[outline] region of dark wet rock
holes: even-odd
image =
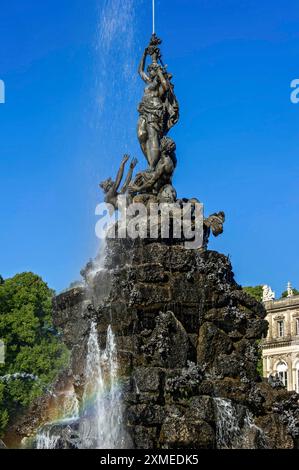
[[[166,401],[170,401],[181,402],[185,403],[188,399],[198,394],[199,386],[203,377],[203,373],[202,369],[197,365],[189,362],[188,368],[184,368],[180,370],[176,369],[172,370],[167,373],[165,384],[165,395]]]
[[[140,367],[135,369],[133,377],[134,382],[137,389],[141,392],[157,392],[161,389],[165,373],[163,369],[156,368],[152,367]]]
[[[215,421],[215,409],[213,397],[201,395],[203,396],[195,396],[190,399],[188,405],[186,413],[186,418],[193,418],[199,420],[205,421],[214,427]]]
[[[132,433],[134,436],[134,442],[135,446],[133,446],[137,449],[150,449],[157,448],[158,436],[158,432],[157,428],[153,427],[147,427],[136,425],[135,427],[134,425],[134,430]]]
[[[166,411],[163,406],[155,404],[149,403],[151,404],[141,404],[130,407],[127,412],[128,420],[131,425],[156,426],[161,425],[165,417],[165,413]]]
[[[294,444],[298,449],[299,431],[299,398],[298,394],[294,393],[290,394],[282,394],[281,395],[274,405],[274,409],[278,414],[282,423],[286,425],[288,433],[293,439]]]
[[[267,442],[265,448],[272,449],[294,449],[294,441],[285,426],[282,426],[280,418],[277,413],[268,413],[268,414],[257,417],[255,424],[264,431]]]
[[[224,447],[257,448],[290,448],[298,446],[298,395],[289,393],[276,382],[263,380],[257,375],[258,353],[258,342],[267,332],[266,312],[263,305],[244,292],[236,282],[229,259],[213,251],[186,250],[179,242],[175,245],[137,240],[109,240],[107,248],[106,264],[92,279],[90,274],[95,267],[90,265],[85,271],[86,288],[76,288],[60,295],[54,300],[54,324],[62,330],[64,339],[73,354],[69,374],[80,402],[84,385],[84,367],[91,318],[96,322],[100,346],[105,349],[107,327],[111,325],[116,338],[125,413],[125,421],[135,447],[144,449],[169,448],[220,448]],[[43,406],[39,401],[13,431],[16,440],[29,436],[46,420],[49,407]],[[233,429],[227,430],[225,440],[222,433],[226,423],[234,423]],[[65,436],[66,446],[73,445],[69,438]]]
[[[194,416],[186,415],[181,416],[175,415],[171,415],[166,418],[161,428],[160,439],[161,447],[167,449],[211,449],[215,448],[216,442],[215,433],[212,427],[206,422]]]
[[[176,318],[172,312],[167,312],[165,313],[160,313],[156,318],[156,325],[151,336],[147,339],[141,349],[145,357],[147,363],[156,366],[169,368],[180,367],[184,367],[187,363],[189,352],[192,346],[190,342],[189,337],[181,323]],[[177,347],[173,347],[174,343]]]
[[[235,349],[232,342],[228,335],[221,330],[211,322],[205,322],[201,327],[199,331],[197,351],[197,362],[200,364],[211,364],[211,358],[215,359],[222,354],[230,354]]]

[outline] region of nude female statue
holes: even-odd
[[[138,138],[143,152],[148,162],[150,169],[154,170],[159,160],[161,152],[160,147],[160,143],[162,138],[178,120],[179,108],[176,100],[171,82],[171,75],[167,73],[165,67],[159,64],[160,52],[157,46],[159,39],[153,36],[150,46],[144,52],[139,67],[139,74],[147,85],[144,92],[144,95],[138,109],[140,116],[138,124]],[[145,73],[145,68],[146,60],[148,55],[152,55],[152,62],[147,69],[147,73]]]

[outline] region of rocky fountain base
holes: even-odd
[[[72,383],[78,402],[82,403],[86,386],[86,362],[91,325],[95,325],[100,350],[107,349],[107,331],[110,327],[114,334],[118,365],[117,380],[122,402],[122,423],[129,437],[123,446],[145,449],[167,449],[186,448],[201,449],[230,448],[293,448],[298,446],[299,420],[298,395],[287,392],[279,383],[269,383],[257,374],[258,342],[267,332],[266,312],[261,304],[247,294],[236,284],[228,257],[212,251],[187,250],[182,246],[163,243],[148,243],[144,241],[110,240],[106,250],[106,261],[103,268],[91,277],[91,264],[84,272],[88,287],[75,289],[56,297],[54,304],[54,318],[56,326],[62,329],[65,341],[72,352],[72,362],[68,380]],[[30,415],[17,427],[20,438],[30,433]],[[41,413],[45,421],[46,413]]]

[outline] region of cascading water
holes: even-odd
[[[73,421],[78,420],[79,416],[79,403],[74,390],[70,390],[72,391],[65,392],[63,398],[63,420],[68,421]]]
[[[60,436],[53,434],[51,429],[49,426],[49,429],[45,430],[45,431],[40,433],[37,435],[36,448],[40,450],[43,449],[55,449],[57,446]]]
[[[36,449],[56,449],[62,444],[63,446],[63,435],[69,434],[69,441],[71,441],[73,430],[79,419],[79,403],[73,388],[67,391],[58,393],[54,397],[56,404],[55,409],[59,411],[60,418],[42,427],[38,433],[36,439]]]
[[[99,167],[99,161],[92,163],[92,186],[94,182],[94,168],[99,168],[99,177],[103,174],[112,171],[113,165],[112,155],[116,155],[127,152],[139,152],[139,145],[135,143],[136,121],[135,111],[139,96],[138,79],[136,72],[138,66],[139,54],[137,27],[137,8],[142,5],[143,0],[104,0],[100,5],[98,28],[96,44],[98,65],[97,70],[96,104],[97,114],[95,121],[101,123],[98,131],[101,156],[101,162],[109,162],[109,168]],[[84,391],[80,408],[79,443],[79,448],[100,448],[104,449],[123,448],[129,445],[124,431],[122,409],[121,392],[118,381],[118,367],[116,343],[112,328],[108,327],[105,351],[100,349],[96,325],[92,321],[88,343],[85,374]],[[87,290],[90,299],[94,299],[98,302],[100,296],[97,289],[98,279],[97,275],[105,269],[106,240],[103,239],[100,251],[87,275]]]
[[[114,336],[111,327],[108,328],[107,336],[106,349],[102,352],[99,347],[96,324],[92,322],[88,346],[88,352],[86,364],[85,387],[82,404],[83,410],[82,416],[80,422],[80,448],[113,449],[119,449],[124,448],[126,441],[125,434],[123,430],[122,409],[121,395],[117,380],[118,369],[116,345]]]
[[[216,410],[216,421],[217,425],[216,430],[216,439],[218,448],[223,449],[233,448],[234,444],[235,446],[240,439],[241,431],[237,417],[237,416],[233,407],[231,401],[218,398],[214,399]]]
[[[250,413],[242,407],[238,407],[229,400],[220,398],[214,398],[216,417],[216,438],[217,448],[222,449],[247,449],[266,448],[266,439],[262,430],[256,426]]]
[[[106,233],[105,236],[101,241],[100,249],[98,254],[96,258],[93,260],[92,264],[92,268],[88,271],[87,276],[87,281],[88,287],[92,287],[93,281],[96,275],[101,271],[105,269],[104,267],[105,263],[106,255],[106,250],[107,244]]]

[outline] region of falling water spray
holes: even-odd
[[[101,351],[98,340],[98,335],[95,322],[92,322],[88,344],[88,349],[85,374],[85,388],[83,398],[80,428],[80,434],[81,448],[106,449],[117,449],[126,448],[126,435],[123,429],[123,423],[121,393],[118,381],[118,368],[116,344],[114,335],[110,326],[108,327],[105,350]]]

